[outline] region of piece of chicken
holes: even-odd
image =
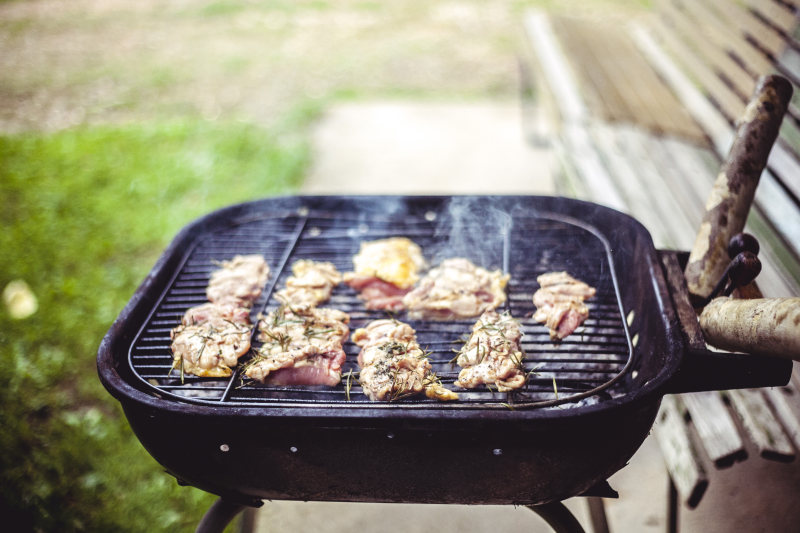
[[[452,258],[444,261],[437,267],[430,270],[414,289],[403,298],[403,303],[411,318],[423,318],[441,320],[475,317],[488,310],[494,309],[506,301],[505,287],[510,277],[499,270],[489,271],[464,258]]]
[[[182,380],[185,373],[203,377],[226,377],[232,375],[232,369],[237,363],[239,358],[250,350],[251,327],[246,323],[238,323],[227,320],[212,320],[192,325],[181,325],[171,331],[172,342],[171,347],[174,359],[172,370],[180,369]]]
[[[192,307],[185,312],[180,325],[170,332],[173,363],[171,371],[180,369],[182,381],[185,374],[192,374],[202,377],[229,377],[239,358],[250,350],[251,327],[249,317],[251,304],[258,298],[269,274],[269,268],[261,255],[236,256],[230,260],[221,262],[220,268],[212,272],[206,292],[210,302]]]
[[[520,348],[520,339],[522,335],[518,322],[507,313],[498,314],[494,309],[483,313],[472,329],[471,335],[460,351],[456,360],[457,364],[462,367],[455,385],[465,388],[475,388],[483,384],[496,386],[499,391],[504,392],[516,389],[525,385],[527,378],[522,366],[524,356]]]
[[[264,285],[269,276],[270,270],[263,257],[259,255],[237,255],[230,260],[220,262],[220,268],[212,273],[206,293],[208,300],[214,303],[231,303],[246,307],[251,307],[256,299],[260,296]]]
[[[358,358],[360,368],[359,381],[365,394],[373,401],[393,401],[424,392],[427,397],[444,401],[457,399],[458,395],[442,386],[437,376],[432,370],[426,355],[417,342],[414,330],[407,324],[393,320],[377,320],[354,332],[353,341],[362,348]]]
[[[533,302],[537,309],[532,318],[538,322],[543,323],[549,328],[549,332],[552,339],[562,340],[577,329],[589,317],[589,308],[583,301],[596,295],[596,289],[583,282],[572,277],[565,271],[547,273],[536,277],[540,287],[533,295]]]
[[[349,335],[349,315],[339,310],[312,307],[304,308],[293,308],[282,306],[259,321],[259,340],[264,342],[256,356],[245,366],[245,375],[254,380],[276,384],[335,385],[341,381],[341,367],[347,357],[342,346]]]
[[[402,298],[419,279],[419,271],[426,266],[421,249],[417,244],[405,237],[395,237],[360,243],[360,252],[353,257],[354,271],[344,273],[344,282],[359,292],[368,310],[380,309],[397,311],[402,309]]]
[[[331,262],[318,262],[310,260],[297,260],[292,267],[292,275],[286,280],[286,287],[276,293],[276,298],[284,304],[294,308],[309,307],[314,307],[326,301],[330,298],[333,288],[342,281],[342,276]]]
[[[182,319],[182,324],[186,326],[196,325],[204,323],[212,323],[220,326],[225,322],[230,322],[249,325],[249,319],[250,309],[231,303],[217,304],[211,302],[195,306],[187,310]]]

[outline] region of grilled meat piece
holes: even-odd
[[[583,282],[572,277],[566,271],[546,273],[537,277],[540,288],[533,294],[533,302],[537,308],[533,319],[548,326],[551,339],[562,340],[577,329],[589,317],[589,309],[584,300],[592,297],[596,294],[596,289]]]
[[[380,309],[397,311],[403,308],[402,298],[419,278],[418,272],[426,265],[419,246],[407,238],[395,237],[361,243],[360,252],[353,257],[354,271],[343,274],[345,283],[360,292],[360,296],[365,302],[367,309]]]
[[[245,366],[245,375],[255,380],[276,384],[323,385],[333,386],[341,382],[341,367],[347,357],[342,346],[349,335],[349,315],[339,310],[312,307],[304,308],[292,308],[282,306],[259,321],[259,334],[258,339],[264,343],[256,356]]]
[[[471,335],[459,353],[456,362],[462,368],[454,385],[465,388],[475,388],[483,384],[496,386],[499,391],[504,392],[520,388],[526,383],[527,377],[522,368],[523,354],[520,348],[520,339],[522,335],[518,322],[507,313],[498,314],[494,309],[483,313],[473,328]]]
[[[249,318],[250,306],[259,295],[269,274],[269,268],[261,255],[246,256],[236,256],[230,260],[221,262],[219,269],[212,272],[206,292],[210,302],[189,308],[182,318],[181,325],[170,331],[173,362],[172,370],[180,369],[182,380],[185,373],[204,377],[228,377],[239,358],[249,351],[251,331]]]
[[[206,323],[211,323],[221,326],[225,322],[231,322],[241,324],[249,325],[249,319],[250,309],[231,303],[218,304],[214,303],[206,303],[191,308],[187,310],[182,319],[182,324],[186,326],[196,325]]]
[[[259,255],[236,255],[231,260],[220,262],[221,268],[212,273],[206,293],[208,300],[215,303],[231,303],[250,308],[261,293],[264,285],[269,276],[270,270],[264,259]]]
[[[505,288],[510,276],[498,270],[490,271],[476,265],[464,258],[452,258],[444,261],[437,267],[430,270],[414,289],[403,298],[403,303],[408,311],[410,317],[443,320],[478,316],[485,311],[494,309],[506,301]]]
[[[330,298],[333,288],[342,281],[342,276],[331,262],[317,262],[310,260],[297,260],[292,267],[292,275],[287,280],[285,288],[277,292],[276,296],[279,301],[294,308],[309,307],[314,307],[326,301]]]
[[[174,356],[173,369],[180,369],[181,377],[185,374],[192,374],[202,377],[226,377],[232,374],[232,369],[240,357],[249,351],[251,330],[247,322],[238,323],[223,319],[214,319],[191,325],[181,325],[171,331],[172,342],[171,347]]]
[[[458,398],[457,394],[443,387],[439,381],[426,357],[416,340],[416,334],[411,326],[402,322],[386,319],[373,321],[353,334],[353,341],[362,348],[358,358],[360,368],[359,381],[365,394],[373,401],[393,401],[424,392],[427,397],[439,400],[454,400]]]

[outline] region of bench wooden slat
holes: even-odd
[[[675,24],[674,19],[667,21],[655,23],[653,27],[660,39],[673,55],[678,59],[684,70],[690,73],[692,78],[704,87],[706,92],[715,95],[714,102],[721,110],[724,117],[740,117],[745,107],[738,95],[733,91],[714,73],[708,69],[695,49],[687,46],[687,42],[691,43],[697,39],[685,33],[676,34],[676,29],[672,27],[667,28],[663,25],[669,22]]]
[[[620,185],[619,189],[625,197],[626,211],[642,223],[648,230],[657,246],[663,246],[671,241],[671,237],[666,229],[658,208],[638,183],[639,175],[624,154],[613,131],[615,127],[607,124],[598,123],[593,125],[592,138],[602,152],[610,174],[616,182]]]
[[[597,25],[577,17],[552,17],[554,35],[563,46],[565,55],[580,64],[581,68],[573,70],[580,84],[582,97],[594,117],[617,123],[636,123],[656,132],[686,137],[700,144],[707,144],[707,138],[700,128],[695,124],[686,110],[662,82],[653,68],[625,34],[614,28],[598,28]]]
[[[735,462],[745,459],[747,455],[744,444],[723,400],[717,391],[682,394],[681,399],[687,408],[704,448],[710,459],[719,468],[729,466]]]
[[[683,9],[683,16],[681,20],[685,25],[686,31],[696,38],[696,46],[710,68],[726,78],[732,85],[732,89],[742,101],[747,100],[755,88],[755,78],[725,52],[731,47],[728,43],[735,42],[733,32],[720,30],[715,22],[717,18],[702,2],[680,1],[680,5]]]
[[[730,0],[706,0],[715,6],[716,10],[727,24],[759,43],[760,47],[762,48],[774,57],[778,56],[785,46],[782,36],[771,27],[760,20],[748,11]]]
[[[759,453],[762,457],[776,460],[789,461],[795,458],[794,448],[778,422],[772,415],[768,403],[759,389],[740,389],[727,391],[728,395],[735,410],[738,414],[746,431],[756,446]]]
[[[788,7],[772,0],[745,0],[745,4],[752,10],[758,13],[771,24],[777,27],[785,33],[790,33],[794,29],[796,22],[794,21],[795,15]]]
[[[768,164],[769,168],[773,169],[775,174],[788,177],[780,181],[796,197],[800,198],[800,163],[795,155],[782,139],[778,139],[769,155]]]
[[[796,448],[800,450],[800,404],[797,400],[797,390],[792,382],[787,387],[776,387],[765,390],[765,393],[775,412],[788,436]]]
[[[728,123],[702,95],[688,78],[680,72],[675,63],[668,57],[660,43],[657,43],[652,34],[640,25],[634,24],[631,28],[631,34],[641,50],[664,78],[666,82],[690,111],[692,116],[700,123],[708,134],[717,151],[723,151],[728,150],[733,140],[733,136]],[[657,31],[661,28],[656,26]]]
[[[558,40],[564,48],[565,56],[583,58],[581,63],[587,66],[578,70],[576,74],[582,87],[593,86],[594,90],[582,92],[582,96],[586,102],[587,107],[593,110],[593,114],[610,121],[631,121],[633,117],[621,93],[602,65],[597,65],[598,58],[594,56],[592,43],[586,42],[585,35],[590,32],[579,20],[575,20],[564,17],[552,17],[553,30]]]
[[[712,24],[719,36],[715,41],[715,45],[737,57],[741,62],[740,67],[755,80],[761,75],[772,72],[774,67],[769,59],[750,42],[744,39],[740,29],[727,23],[724,13],[719,12],[719,7],[707,2],[697,3],[697,9],[703,11],[703,24]]]
[[[697,459],[697,453],[684,421],[684,417],[677,399],[671,396],[666,396],[663,400],[653,431],[658,441],[665,463],[682,502],[692,508],[698,504],[708,486],[708,477],[702,465]]]

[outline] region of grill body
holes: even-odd
[[[234,500],[268,499],[539,504],[580,494],[622,467],[646,437],[668,382],[680,365],[684,347],[658,258],[647,231],[630,217],[595,204],[552,197],[285,197],[243,204],[217,211],[187,226],[166,250],[101,343],[97,364],[103,384],[121,403],[134,431],[154,458],[181,481]],[[204,290],[213,262],[240,253],[262,253],[274,271],[252,314],[274,307],[273,290],[282,286],[294,259],[332,260],[341,271],[348,270],[360,241],[402,235],[417,241],[433,264],[446,257],[465,256],[486,267],[510,272],[508,309],[522,321],[529,383],[522,391],[509,395],[485,390],[462,392],[459,402],[442,404],[421,397],[392,403],[370,402],[357,387],[275,387],[249,383],[237,374],[229,379],[180,378],[170,371],[169,332],[187,308],[205,301]],[[545,327],[530,320],[536,274],[564,269],[599,289],[584,328],[560,343],[551,343]],[[431,362],[447,387],[458,373],[449,363],[474,320],[451,322],[408,321],[416,328],[421,346],[432,350]],[[349,288],[338,288],[328,305],[351,313],[351,329],[386,315],[366,311]],[[348,342],[345,372],[356,369],[357,348]]]

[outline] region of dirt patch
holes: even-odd
[[[299,103],[348,96],[400,94],[429,98],[474,97],[511,97],[518,91],[516,54],[521,46],[520,3],[510,0],[489,3],[470,1],[435,2],[303,1],[296,2],[208,1],[201,2],[144,0],[137,2],[86,0],[37,0],[0,3],[0,131],[51,130],[87,123],[184,117],[229,118],[269,123]],[[589,2],[591,9],[610,2]]]

